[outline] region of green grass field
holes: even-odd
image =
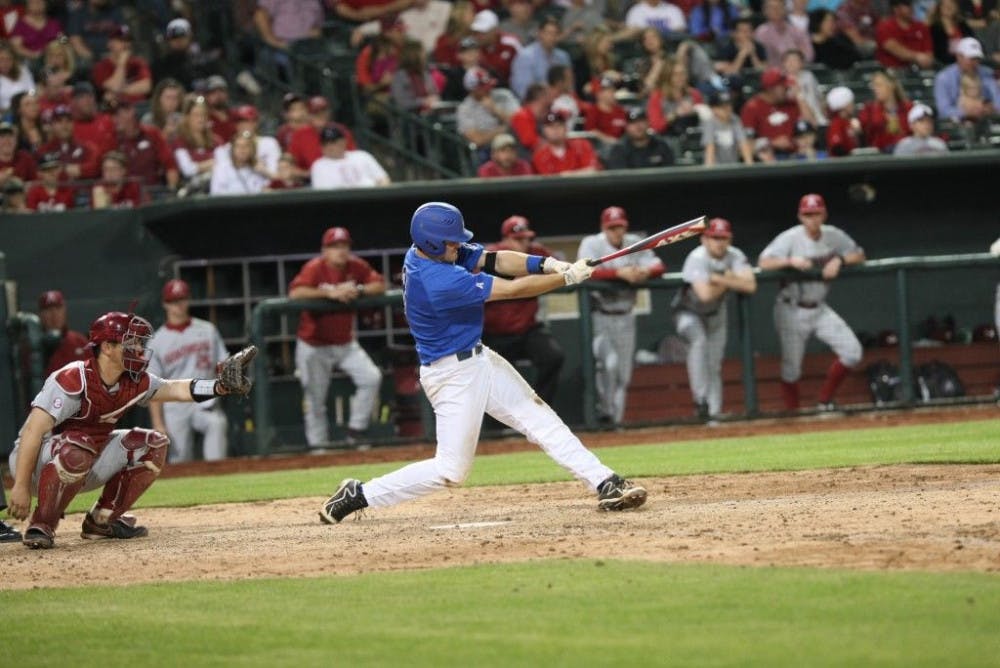
[[[322,578],[185,583],[0,592],[9,665],[140,666],[603,666],[635,664],[641,666],[1000,666],[1000,575],[979,573],[858,572],[838,570],[757,568],[614,561],[551,561]],[[1000,420],[955,424],[832,432],[601,449],[604,461],[631,476],[802,469],[897,463],[1000,463]],[[347,473],[365,478],[395,466],[380,465],[158,481],[144,500],[146,505],[175,506],[326,494]],[[470,485],[508,484],[562,480],[569,478],[541,453],[522,453],[479,458]],[[79,510],[94,498],[89,495],[74,506]]]

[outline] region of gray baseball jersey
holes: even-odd
[[[678,293],[673,304],[675,309],[687,310],[700,315],[711,315],[725,308],[726,292],[717,299],[707,302],[701,301],[691,287],[693,283],[707,282],[712,274],[723,274],[727,271],[740,272],[749,269],[750,265],[745,255],[740,249],[730,246],[722,258],[713,258],[704,246],[699,246],[687,256],[682,269],[682,278],[685,284]]]
[[[630,312],[635,302],[637,291],[633,288],[624,286],[590,293],[598,310],[609,313],[623,313]],[[611,245],[603,232],[586,237],[581,241],[576,258],[598,258],[621,249]],[[661,262],[650,249],[621,257],[604,263],[601,267],[616,268],[631,266],[652,268]],[[643,239],[635,234],[625,233],[622,243],[623,248]]]
[[[847,234],[835,226],[823,225],[819,239],[815,240],[810,237],[803,225],[797,225],[778,235],[760,254],[760,258],[778,258],[803,257],[813,261],[814,267],[821,268],[832,256],[860,252],[862,248]],[[797,302],[811,302],[818,303],[824,301],[829,291],[828,283],[821,280],[785,282],[778,294],[779,299],[791,300]]]

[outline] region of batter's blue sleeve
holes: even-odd
[[[479,244],[463,244],[459,249],[456,265],[464,268],[469,272],[476,272],[480,258],[485,251],[484,247]]]
[[[491,294],[494,277],[488,274],[472,274],[454,265],[452,273],[443,280],[438,281],[433,288],[432,302],[439,311],[450,311],[459,310],[484,303]]]

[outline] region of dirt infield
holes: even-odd
[[[595,499],[577,483],[564,483],[459,489],[394,508],[368,512],[363,519],[326,527],[317,520],[320,498],[140,511],[141,520],[150,527],[151,537],[129,541],[83,541],[77,534],[82,515],[69,515],[62,525],[56,550],[31,552],[20,545],[0,545],[0,590],[163,581],[216,580],[357,573],[558,558],[625,559],[677,562],[895,569],[1000,571],[1000,465],[851,467],[788,473],[708,475],[645,479],[651,500],[635,513],[597,513]]]

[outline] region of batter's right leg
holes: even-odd
[[[327,400],[333,364],[333,355],[323,347],[315,347],[297,338],[295,355],[296,369],[303,391],[303,408],[306,439],[308,444],[314,447],[329,443],[329,427],[327,413]]]
[[[675,327],[678,335],[687,341],[689,345],[686,360],[690,388],[694,405],[700,410],[703,405],[707,411],[709,384],[709,376],[707,347],[708,341],[703,320],[700,316],[685,310],[677,312],[675,316]]]

